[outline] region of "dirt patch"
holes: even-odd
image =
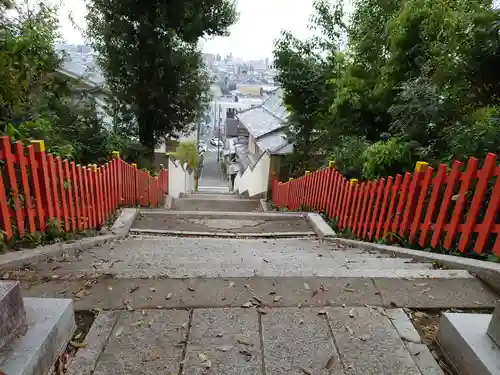
[[[60,356],[56,362],[51,372],[48,373],[51,375],[58,375],[65,374],[69,365],[74,358],[78,350],[86,346],[85,339],[95,319],[96,315],[93,311],[76,311],[75,316],[76,329],[71,341],[66,348],[66,349]]]
[[[444,354],[437,343],[436,339],[438,331],[441,314],[446,312],[459,313],[478,313],[491,314],[493,310],[491,309],[452,309],[440,310],[432,309],[430,310],[410,310],[409,313],[411,319],[414,326],[420,335],[424,344],[426,344],[434,357],[446,375],[459,375],[455,370],[454,366],[449,364]]]

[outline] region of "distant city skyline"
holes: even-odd
[[[237,0],[237,5],[240,16],[238,22],[229,29],[230,33],[229,37],[218,37],[207,40],[200,41],[200,45],[204,53],[219,54],[224,57],[230,53],[237,58],[241,58],[245,60],[259,60],[272,57],[273,45],[275,39],[279,37],[282,30],[289,30],[298,38],[306,38],[311,35],[308,25],[313,9],[312,4],[314,0],[300,0],[291,6],[290,0]],[[75,44],[84,44],[85,41],[79,29],[84,29],[86,25],[85,19],[86,9],[85,0],[48,0],[55,5],[59,5],[59,17],[61,28],[61,35],[66,43]],[[349,4],[349,0],[344,0]],[[74,19],[74,24],[70,19]]]

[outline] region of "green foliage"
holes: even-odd
[[[321,1],[316,2],[311,25],[320,35],[305,41],[297,41],[290,33],[284,32],[274,51],[278,80],[286,93],[285,101],[290,111],[290,129],[295,138],[295,154],[286,158],[296,167],[295,174],[324,165],[333,158],[338,168],[349,178],[375,178],[413,170],[415,161],[424,160],[434,165],[456,159],[465,160],[471,156],[482,158],[489,152],[500,153],[500,71],[496,68],[500,63],[500,12],[487,0],[356,0],[348,25],[343,24],[339,7],[329,7]]]
[[[199,166],[200,156],[197,150],[196,143],[192,141],[181,141],[177,147],[175,152],[167,153],[167,155],[172,157],[177,160],[183,165],[187,163],[188,169],[195,169]]]
[[[130,132],[137,136],[146,151],[146,156],[151,157],[156,144],[169,136],[183,132],[193,123],[202,116],[209,98],[209,89],[210,83],[207,72],[203,68],[201,54],[198,45],[199,38],[227,34],[227,29],[236,19],[235,6],[231,0],[175,1],[158,2],[149,0],[139,2],[132,0],[119,1],[111,0],[93,0],[88,3],[87,27],[87,35],[93,47],[99,54],[98,62],[106,78],[108,87],[116,103],[114,109]]]

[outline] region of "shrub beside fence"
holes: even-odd
[[[118,152],[113,152],[113,158],[103,166],[91,165],[84,167],[44,152],[44,141],[32,141],[32,145],[25,147],[21,142],[11,143],[9,137],[0,137],[0,227],[6,241],[15,236],[21,238],[28,234],[45,231],[48,222],[56,223],[63,232],[100,228],[120,206],[157,206],[167,191],[168,181],[168,170],[161,170],[158,177],[154,177],[121,160]]]
[[[297,210],[303,207],[325,212],[326,216],[334,222],[337,230],[350,231],[352,235],[358,239],[372,241],[400,237],[410,244],[417,244],[423,248],[428,247],[434,248],[443,247],[450,250],[471,251],[478,253],[492,253],[500,257],[500,167],[496,163],[496,155],[488,154],[479,169],[479,160],[471,157],[465,167],[462,162],[454,161],[450,170],[444,163],[435,169],[422,162],[417,163],[415,172],[361,183],[354,179],[348,181],[334,167],[334,163],[330,161],[330,166],[283,183],[274,178],[272,184],[272,200],[274,205],[292,210]]]

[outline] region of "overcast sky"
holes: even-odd
[[[232,52],[234,56],[246,59],[258,59],[272,56],[273,40],[279,37],[280,31],[284,29],[291,30],[295,36],[300,38],[307,37],[310,33],[307,27],[309,18],[312,12],[312,0],[238,0],[238,9],[240,13],[239,21],[230,28],[230,36],[224,38],[220,37],[203,42],[203,51],[210,53],[219,53],[224,56]],[[69,15],[71,15],[79,27],[85,27],[85,20],[86,8],[83,0],[51,0],[58,3],[62,2],[60,11],[61,34],[67,43],[76,44],[84,43],[81,33],[73,25],[69,20]]]

